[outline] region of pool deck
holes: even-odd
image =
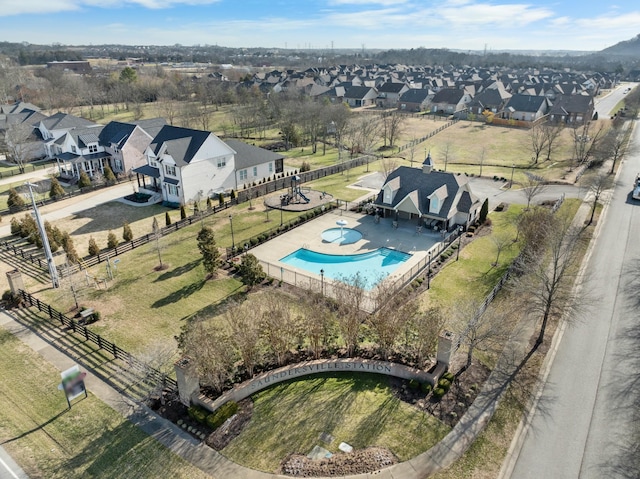
[[[280,262],[280,259],[292,253],[300,248],[304,248],[324,254],[362,254],[384,247],[412,254],[411,258],[399,266],[390,277],[401,276],[428,255],[428,250],[443,240],[439,232],[423,229],[421,234],[416,234],[416,221],[399,220],[398,228],[394,229],[392,220],[380,218],[379,223],[375,223],[373,216],[344,211],[334,210],[257,247],[250,251],[261,261],[318,279],[320,275]],[[335,222],[344,218],[349,223],[344,227],[355,229],[363,234],[363,238],[353,244],[342,244],[324,242],[320,236],[324,230],[338,227]],[[267,273],[277,277],[272,270]]]

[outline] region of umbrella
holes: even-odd
[[[344,219],[341,219],[335,222],[339,226],[340,226],[341,233],[341,237],[343,237],[343,227],[347,225],[348,223],[348,221]]]

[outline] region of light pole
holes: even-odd
[[[283,210],[284,209],[280,208],[280,221],[281,219],[280,226],[284,225],[283,224]]]
[[[321,280],[321,295],[324,296],[324,269],[322,269],[320,270]]]
[[[433,251],[429,250],[428,255],[428,263],[427,282],[427,289],[430,289],[430,282],[431,268],[431,264],[432,252]]]
[[[57,270],[55,265],[47,235],[41,218],[36,203],[32,188],[34,185],[27,182],[25,186],[28,186],[32,203],[34,217],[41,236],[43,247],[49,270],[53,287],[58,289],[59,285],[59,279]]]
[[[461,242],[461,238],[463,230],[463,227],[459,225],[458,247],[456,253],[456,261],[460,260],[459,259],[459,255]]]
[[[513,184],[513,178],[514,174],[515,164],[512,164],[511,178],[510,181],[509,187],[512,188]]]
[[[230,226],[231,230],[232,242],[232,251],[236,250],[235,249],[235,245],[233,227],[232,216],[233,215],[229,214]]]

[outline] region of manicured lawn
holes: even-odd
[[[324,191],[332,195],[335,199],[339,199],[347,201],[352,201],[362,196],[375,193],[366,191],[368,190],[349,188],[349,185],[357,182],[357,178],[372,172],[380,171],[381,165],[379,161],[372,161],[369,165],[365,165],[351,169],[340,174],[332,175],[303,185],[319,191]]]
[[[242,465],[274,473],[283,459],[290,453],[306,454],[317,444],[335,453],[340,442],[346,442],[357,449],[373,446],[387,447],[396,454],[402,462],[428,449],[446,435],[448,428],[429,415],[421,412],[393,396],[386,377],[366,374],[341,374],[334,376],[311,376],[303,380],[284,383],[253,395],[254,409],[252,420],[240,435],[221,452]],[[323,432],[331,434],[335,440],[329,445],[321,442],[318,436]]]
[[[5,449],[12,455],[30,477],[55,478],[155,478],[159,477],[202,478],[210,477],[171,452],[124,419],[116,412],[91,394],[84,400],[77,399],[69,412],[63,395],[57,388],[60,378],[59,372],[26,346],[5,330],[0,328],[0,394],[3,406],[0,410],[0,441]]]

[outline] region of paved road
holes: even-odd
[[[587,309],[578,322],[565,329],[538,405],[524,439],[510,476],[514,479],[553,478],[565,479],[638,478],[640,474],[640,456],[638,452],[640,381],[640,323],[637,318],[638,298],[640,294],[640,251],[636,245],[640,234],[640,203],[629,199],[633,180],[640,167],[640,129],[636,128],[633,137],[633,152],[622,165],[618,181],[588,264]],[[636,291],[629,290],[629,279],[636,279]],[[630,303],[633,297],[637,304]]]
[[[28,477],[20,467],[18,466],[4,449],[1,445],[0,447],[0,479],[28,479]]]
[[[618,102],[624,98],[624,91],[629,87],[635,87],[637,83],[623,83],[609,94],[601,98],[596,101],[595,109],[598,114],[598,118],[603,118],[601,119],[609,118],[611,112]]]

